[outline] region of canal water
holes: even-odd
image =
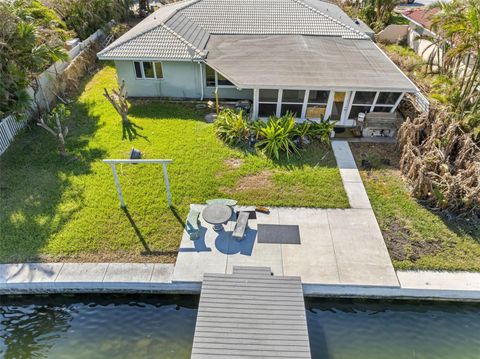
[[[55,359],[160,358],[185,359],[190,357],[199,297],[155,295],[118,296],[105,294],[100,295],[0,297],[0,358],[11,359],[42,358]],[[313,359],[480,359],[480,304],[366,301],[339,300],[335,301],[306,299],[306,309]]]

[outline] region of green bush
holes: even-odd
[[[217,136],[225,142],[230,145],[237,145],[243,142],[247,142],[250,134],[249,125],[243,115],[243,111],[237,112],[233,110],[228,108],[220,111],[214,124],[215,131]]]
[[[300,148],[309,143],[315,141],[329,143],[330,139],[330,135],[335,125],[327,119],[323,119],[319,123],[307,120],[300,124],[296,123],[293,113],[288,113],[281,117],[271,116],[267,122],[261,120],[249,121],[244,117],[242,112],[236,112],[231,109],[225,109],[220,112],[214,124],[216,135],[225,142],[230,145],[247,145],[251,139],[256,141],[255,147],[265,152],[268,157],[278,159],[283,152],[288,158],[292,154],[298,154]]]
[[[288,113],[279,118],[271,116],[265,126],[260,128],[257,136],[261,139],[257,143],[257,147],[263,150],[270,157],[274,157],[278,160],[281,152],[285,153],[288,158],[291,153],[298,153],[298,147],[294,140],[298,137],[298,126],[296,124],[295,119],[292,113]]]

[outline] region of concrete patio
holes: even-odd
[[[182,238],[172,280],[191,282],[201,281],[204,273],[232,273],[232,266],[245,265],[271,267],[274,275],[301,276],[303,284],[342,284],[398,286],[398,281],[381,234],[372,211],[361,209],[319,209],[297,208],[272,208],[269,215],[257,213],[257,220],[250,220],[245,240],[238,242],[230,237],[234,226],[233,220],[228,222],[223,232],[217,233],[205,222],[201,221],[202,231],[201,238],[195,241],[190,240],[186,232]],[[299,226],[301,244],[274,244],[257,242],[257,224],[286,224]],[[196,210],[202,210],[202,205],[192,205]]]

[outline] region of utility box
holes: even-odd
[[[372,112],[366,114],[362,133],[363,137],[394,137],[397,131],[397,114],[388,112]]]

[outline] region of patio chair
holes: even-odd
[[[240,241],[244,238],[246,230],[248,227],[248,221],[250,214],[249,212],[239,212],[234,230],[232,234],[232,238],[236,239],[234,240]]]
[[[192,209],[189,213],[187,218],[186,229],[187,232],[191,240],[195,240],[199,238],[200,231],[199,226],[199,220],[200,212]]]
[[[209,205],[218,204],[226,205],[230,207],[234,207],[237,203],[237,201],[232,199],[226,199],[220,198],[218,199],[214,199],[208,200],[205,202]]]

